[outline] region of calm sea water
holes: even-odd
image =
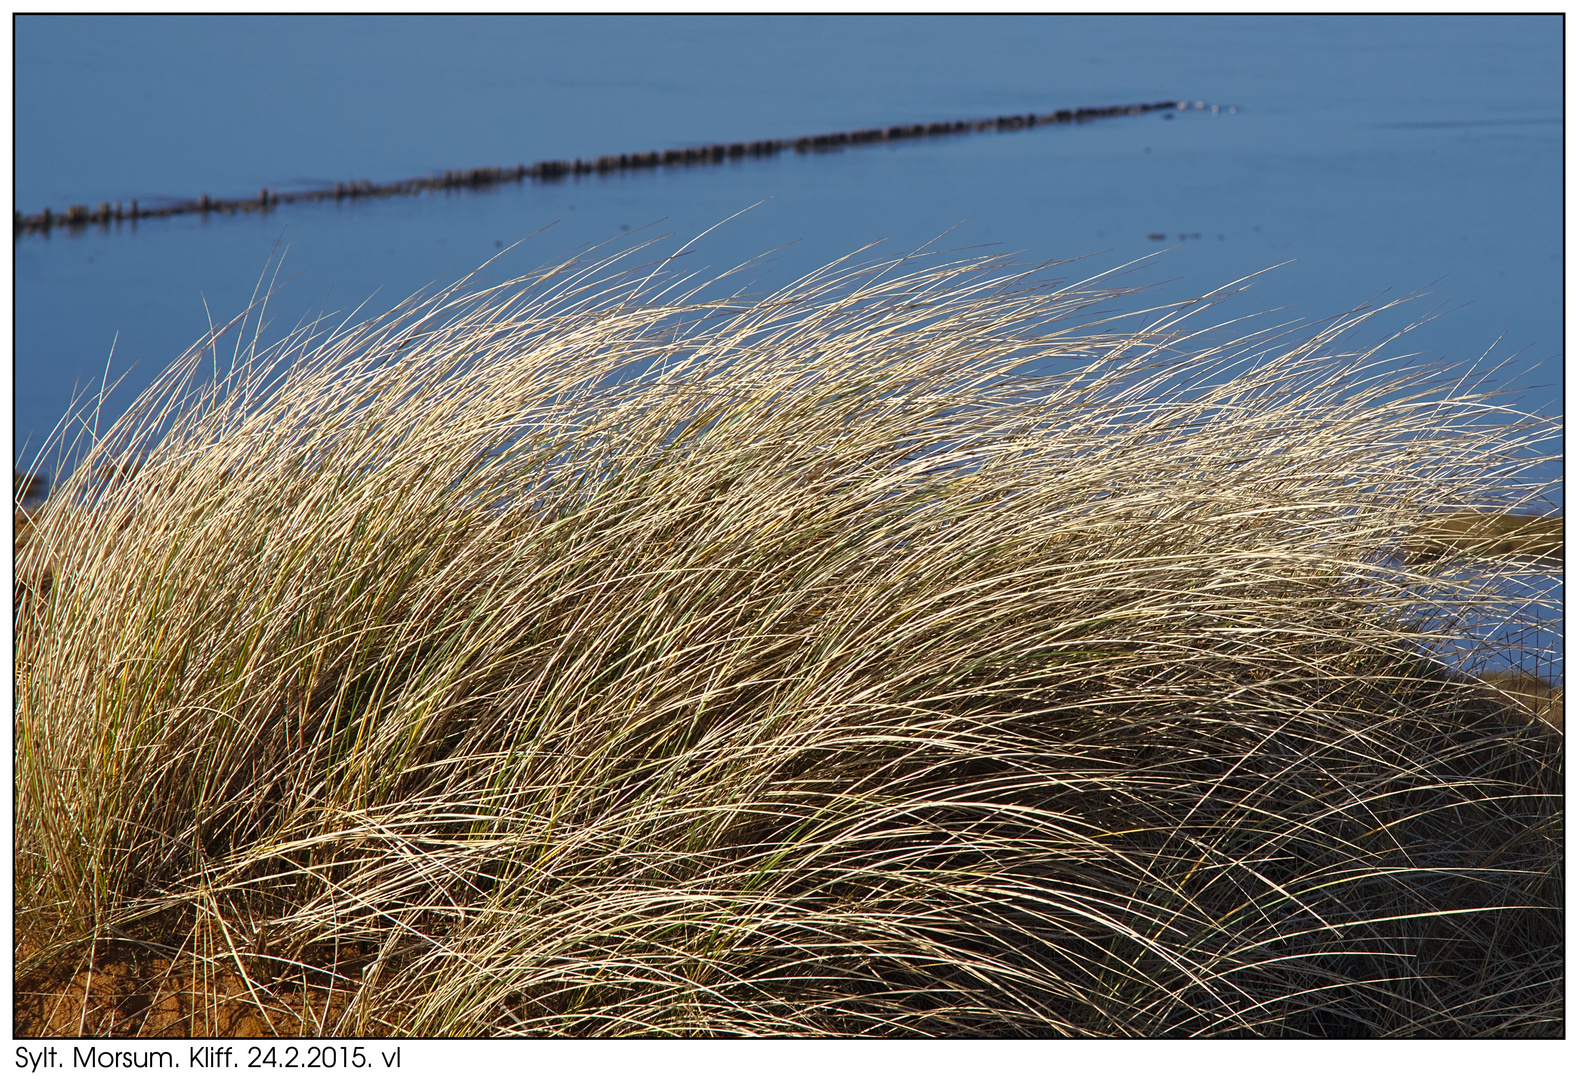
[[[1560,17],[843,17],[839,16],[197,17],[21,16],[16,21],[16,209],[26,212],[104,201],[236,197],[365,177],[385,181],[451,169],[1077,106],[1183,99],[1224,106],[1209,110],[755,161],[359,203],[286,206],[271,214],[180,218],[19,238],[15,245],[15,454],[24,461],[65,413],[75,391],[126,374],[106,418],[209,326],[244,308],[273,252],[284,251],[285,283],[272,305],[280,332],[318,311],[388,306],[435,280],[450,280],[539,229],[486,276],[494,281],[645,226],[678,246],[737,211],[762,203],[709,235],[683,263],[716,271],[765,253],[753,276],[766,288],[876,240],[895,254],[953,229],[944,243],[1015,252],[1028,262],[1086,257],[1067,272],[1080,276],[1150,256],[1124,280],[1156,286],[1147,302],[1184,299],[1277,264],[1227,310],[1313,320],[1423,289],[1426,299],[1376,320],[1374,339],[1437,308],[1449,312],[1393,348],[1431,359],[1513,358],[1503,380],[1527,388],[1523,405],[1552,415],[1561,409],[1562,25]]]

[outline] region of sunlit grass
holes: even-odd
[[[264,349],[241,321],[233,358],[194,349],[103,436],[63,434],[54,449],[77,464],[51,494],[18,561],[16,766],[18,1023],[33,1030],[316,1034],[1550,1034],[1562,1031],[1561,735],[1511,697],[1428,656],[1491,613],[1523,614],[1498,563],[1404,562],[1408,543],[1441,514],[1541,508],[1537,449],[1555,426],[1375,351],[1343,352],[1354,319],[1299,338],[1194,336],[1170,314],[1114,331],[1115,288],[1040,286],[997,261],[929,259],[831,267],[767,297],[696,291],[604,264],[439,297]]]

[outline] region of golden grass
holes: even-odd
[[[769,296],[711,295],[599,263],[471,294],[457,289],[365,323],[302,330],[269,350],[239,321],[232,363],[196,348],[107,433],[57,444],[73,462],[18,558],[20,582],[52,581],[18,615],[16,739],[18,1032],[368,1034],[1553,1034],[1562,1031],[1561,736],[1521,702],[1426,655],[1490,616],[1531,620],[1495,564],[1406,563],[1398,556],[1429,516],[1537,505],[1534,448],[1554,427],[1341,342],[1353,319],[1290,342],[1255,334],[1212,346],[1169,315],[1121,333],[1095,309],[1122,294],[1099,283],[1053,290],[989,259],[834,266]],[[1459,660],[1476,671],[1497,646],[1487,638]]]
[[[1420,558],[1462,555],[1470,557],[1525,558],[1560,564],[1563,544],[1563,521],[1561,516],[1500,513],[1459,513],[1440,515],[1427,519],[1419,536],[1413,543],[1411,553]]]

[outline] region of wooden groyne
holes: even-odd
[[[437,190],[478,189],[528,181],[551,183],[585,175],[705,165],[775,156],[783,152],[816,153],[904,140],[955,136],[979,132],[1012,132],[1050,125],[1074,124],[1159,110],[1218,109],[1203,102],[1165,101],[1156,103],[1059,110],[1043,114],[1027,113],[980,119],[889,126],[789,138],[726,143],[589,158],[542,160],[532,164],[459,170],[382,184],[364,180],[336,183],[333,187],[289,193],[262,187],[253,198],[215,199],[204,193],[196,199],[147,207],[135,200],[73,205],[60,214],[48,208],[30,216],[15,211],[14,234],[47,233],[59,227],[74,233],[88,226],[192,214],[228,214],[269,211],[282,204],[385,198]]]

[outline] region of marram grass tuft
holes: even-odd
[[[111,430],[54,444],[70,469],[28,521],[16,591],[16,1034],[279,1035],[1551,1035],[1563,1032],[1561,704],[1504,663],[1505,636],[1464,637],[1479,625],[1549,634],[1505,559],[1406,559],[1408,543],[1442,515],[1536,512],[1554,422],[1516,412],[1461,379],[1344,348],[1355,318],[1294,339],[1252,334],[1215,346],[1166,313],[1128,332],[1102,312],[1125,293],[1096,281],[1059,290],[990,259],[832,266],[769,296],[706,295],[601,262],[470,293],[462,286],[363,323],[301,330],[271,349],[238,321],[233,362],[220,366],[218,336],[177,363]]]

